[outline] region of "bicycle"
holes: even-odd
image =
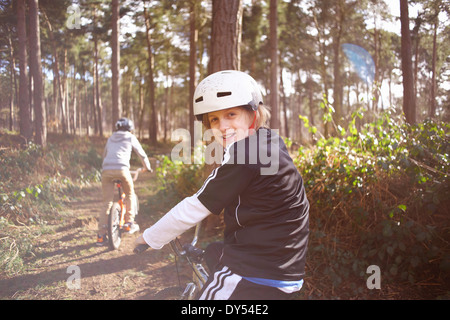
[[[125,200],[126,196],[122,189],[122,181],[118,179],[117,180],[113,180],[119,195],[118,201],[114,203],[110,210],[108,220],[108,232],[109,246],[113,251],[119,248],[121,242],[121,238],[124,231],[123,227],[125,223],[125,215],[127,211]],[[139,196],[135,195],[134,216],[137,217],[139,210],[139,202],[138,197]],[[134,175],[133,177],[133,181],[136,181],[140,172],[143,170],[140,168],[129,172]]]
[[[178,238],[177,238],[169,243],[176,256],[175,260],[179,285],[177,286],[168,287],[160,291],[155,295],[155,299],[160,300],[197,300],[201,291],[209,276],[209,275],[202,263],[203,261],[204,250],[197,247],[196,246],[201,225],[201,223],[198,223],[195,229],[193,240],[189,243],[182,245]],[[192,281],[182,286],[178,269],[177,257],[186,262],[192,270]],[[139,254],[150,247],[146,244],[140,244],[134,249],[134,253]]]

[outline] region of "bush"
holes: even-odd
[[[171,161],[168,156],[163,156],[159,162],[159,166],[156,170],[159,183],[161,189],[173,189],[180,197],[180,199],[193,195],[202,185],[207,176],[210,172],[211,167],[201,164],[184,164],[180,161]]]
[[[430,120],[412,127],[387,111],[381,118],[357,131],[355,123],[360,113],[354,113],[347,130],[337,126],[338,137],[319,139],[314,147],[300,148],[295,160],[303,177],[311,205],[311,233],[309,258],[317,265],[311,277],[321,277],[322,291],[330,294],[338,288],[345,289],[340,298],[358,296],[365,287],[366,268],[374,264],[381,267],[384,282],[398,283],[402,281],[417,282],[427,273],[436,281],[446,273],[448,249],[449,224],[448,209],[450,196],[449,165],[450,145],[448,139],[449,125]]]

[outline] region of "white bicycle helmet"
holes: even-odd
[[[225,70],[211,74],[201,81],[195,90],[193,98],[194,106],[194,113],[198,120],[202,121],[202,116],[207,113],[239,106],[246,106],[256,111],[263,102],[262,94],[255,80],[250,76],[244,72],[233,70]]]
[[[121,118],[116,122],[115,126],[117,130],[126,131],[130,131],[130,132],[134,130],[134,125],[133,121],[127,118]]]

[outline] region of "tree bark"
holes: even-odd
[[[194,134],[194,124],[193,99],[195,89],[196,85],[196,76],[197,54],[197,49],[198,31],[196,27],[196,14],[195,1],[191,1],[190,4],[190,50],[189,73],[189,88],[190,92],[189,99],[189,129],[191,137],[191,147],[193,148],[195,143]],[[166,132],[164,129],[164,133]]]
[[[242,0],[213,0],[212,7],[212,20],[211,49],[210,74],[221,70],[240,70],[240,45],[242,33],[242,19],[243,13]]]
[[[16,90],[17,89],[15,85],[16,81],[15,64],[14,48],[12,42],[11,35],[11,31],[9,27],[7,27],[8,33],[9,33],[8,37],[8,41],[10,48],[10,102],[9,123],[9,130],[13,132],[14,126],[14,104],[17,103],[15,98],[17,97]]]
[[[112,35],[111,39],[112,55],[111,67],[112,69],[112,130],[114,131],[116,122],[120,117],[121,112],[120,97],[120,54],[119,31],[119,0],[112,0]],[[101,115],[100,120],[101,122]]]
[[[402,63],[403,85],[403,111],[407,121],[410,125],[416,123],[416,103],[414,93],[414,81],[412,63],[411,42],[411,38],[409,26],[409,19],[408,0],[400,0],[400,10],[401,32],[401,51]]]
[[[54,80],[57,86],[57,92],[54,92],[54,97],[59,97],[53,101],[57,104],[54,105],[55,109],[60,107],[61,113],[62,132],[63,134],[67,133],[67,127],[68,129],[66,118],[67,118],[66,114],[65,101],[64,97],[65,97],[63,86],[60,78],[59,69],[59,59],[58,57],[56,43],[53,32],[53,28],[48,17],[44,11],[43,14],[49,30],[49,35],[52,46],[53,58],[53,64],[54,62],[53,68]]]
[[[333,38],[333,50],[334,60],[333,73],[334,77],[333,88],[333,106],[335,110],[334,116],[336,124],[340,124],[343,115],[342,111],[343,99],[343,89],[341,71],[341,63],[340,59],[342,30],[342,25],[344,17],[344,10],[342,1],[338,0],[336,6],[336,13],[337,13],[334,33]]]
[[[35,115],[35,143],[44,147],[46,146],[47,131],[46,130],[46,117],[43,96],[43,83],[41,59],[40,36],[39,14],[38,9],[38,0],[29,0],[30,28],[30,52],[32,53],[30,56],[30,69],[33,79],[33,103]]]
[[[278,48],[277,25],[278,16],[277,13],[277,0],[270,0],[269,23],[269,36],[270,58],[270,100],[271,114],[270,125],[272,129],[280,129],[279,104],[278,72]]]
[[[28,72],[27,67],[28,63],[27,56],[27,37],[26,33],[25,4],[25,0],[17,0],[17,26],[19,50],[19,97],[18,101],[19,111],[19,120],[20,134],[28,140],[32,138],[32,134],[30,107],[28,84]]]
[[[149,131],[150,141],[151,145],[155,146],[157,142],[157,123],[156,119],[155,98],[155,90],[153,73],[154,63],[154,57],[152,51],[152,44],[150,32],[151,26],[150,21],[150,17],[148,11],[144,4],[144,14],[146,29],[146,38],[148,55],[149,79],[150,106],[150,112],[151,110],[150,118]]]
[[[94,55],[95,55],[94,59],[95,61],[94,70],[95,74],[94,79],[95,79],[94,84],[94,88],[95,92],[94,95],[95,99],[94,104],[95,114],[96,114],[98,118],[95,125],[96,130],[98,129],[98,132],[96,131],[101,137],[103,136],[103,116],[101,98],[99,80],[99,69],[98,64],[99,66],[98,57],[98,40],[96,34],[94,37],[94,46],[95,50]],[[115,122],[113,120],[113,126],[112,130],[114,131],[115,127],[114,126]]]
[[[284,118],[283,116],[284,126],[284,135],[287,137],[291,137],[290,133],[288,111],[288,104],[284,86],[283,77],[282,75],[283,73],[281,69],[280,76],[280,87],[281,99],[283,108]]]
[[[93,82],[93,109],[92,107],[94,118],[94,133],[103,136],[103,125],[102,108],[100,96],[99,77],[99,71],[98,52],[99,52],[98,48],[97,25],[97,10],[94,6],[93,20],[94,30],[93,34],[94,46],[94,59]],[[112,129],[114,132],[114,125]]]
[[[430,99],[430,109],[429,116],[433,119],[436,115],[436,71],[437,49],[437,32],[439,20],[437,16],[437,14],[435,19],[436,19],[434,23],[433,46],[432,63],[432,71]]]

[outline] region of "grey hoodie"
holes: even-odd
[[[140,158],[147,171],[151,170],[150,163],[146,154],[138,140],[130,131],[115,131],[108,140],[104,150],[102,169],[105,170],[115,170],[130,169],[130,160],[132,151],[134,151]]]

